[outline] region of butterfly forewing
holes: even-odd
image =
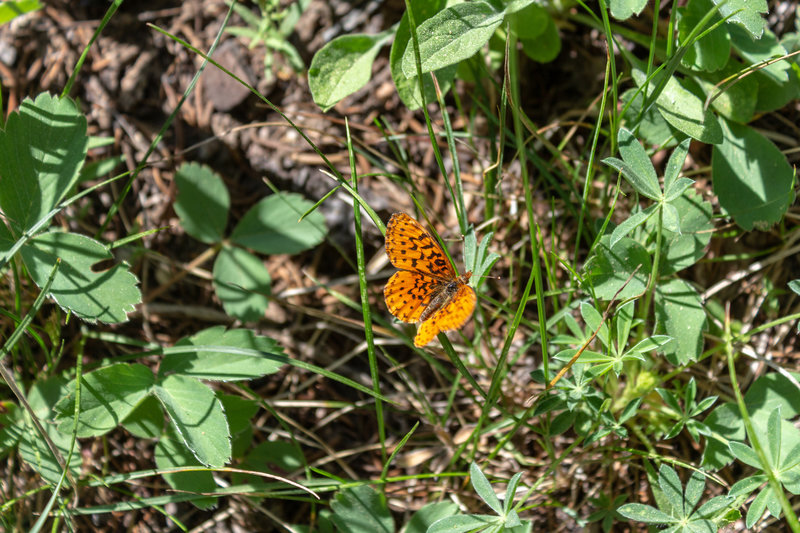
[[[391,262],[396,268],[413,271],[447,280],[452,280],[456,278],[455,272],[447,257],[435,239],[415,220],[403,213],[395,213],[391,218],[387,227],[386,236],[386,251]]]

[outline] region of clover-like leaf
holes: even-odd
[[[119,323],[127,320],[127,313],[132,312],[135,305],[141,302],[141,294],[137,286],[137,278],[130,272],[126,264],[117,264],[106,270],[94,272],[95,263],[108,260],[112,257],[105,246],[90,238],[79,234],[51,232],[40,235],[27,242],[20,250],[27,269],[38,286],[44,285],[55,263],[61,261],[57,274],[50,288],[50,294],[60,306],[89,322]]]

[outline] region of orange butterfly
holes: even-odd
[[[476,293],[467,283],[472,273],[468,272],[457,277],[455,270],[436,240],[428,233],[420,223],[403,213],[394,213],[389,221],[385,237],[386,251],[390,262],[400,270],[391,276],[384,290],[385,301],[390,312],[402,322],[421,322],[414,342],[415,346],[422,347],[431,341],[438,333],[460,328],[470,318],[476,304]]]

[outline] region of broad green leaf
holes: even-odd
[[[793,182],[793,171],[786,158],[772,142],[751,128],[723,121],[724,142],[712,149],[712,174],[714,189],[722,207],[730,214],[738,225],[748,231],[754,228],[765,230],[781,220],[789,205],[794,201]]]
[[[0,220],[0,264],[3,264],[10,259],[10,252],[17,240],[13,235],[4,220]]]
[[[29,229],[52,210],[65,196],[76,183],[87,152],[86,119],[78,110],[74,102],[70,98],[59,99],[43,92],[34,100],[24,99],[18,112],[10,113],[4,130],[0,130],[0,206],[14,233],[18,235]]]
[[[365,484],[340,490],[330,504],[333,511],[332,519],[339,531],[351,533],[394,533],[395,529],[394,521],[383,497],[373,489]]]
[[[691,69],[710,72],[719,70],[724,67],[730,58],[731,40],[726,25],[723,24],[692,44],[681,60],[682,65]],[[713,7],[711,0],[690,0],[684,9],[679,8],[678,35],[680,44],[684,45],[687,41],[690,34]],[[709,22],[709,27],[722,19],[717,13]]]
[[[250,329],[237,329],[227,330],[222,326],[215,326],[204,330],[190,337],[179,340],[175,345],[164,357],[159,368],[159,378],[173,374],[200,379],[232,381],[252,379],[278,371],[282,364],[269,356],[273,354],[285,357],[281,347],[271,338],[257,335]]]
[[[213,272],[213,282],[216,294],[222,303],[226,313],[245,322],[255,321],[261,318],[268,305],[271,286],[271,278],[261,259],[243,249],[236,247],[223,246],[214,263]]]
[[[626,20],[634,15],[638,16],[647,4],[647,0],[609,0],[609,6],[611,15],[618,20]]]
[[[446,8],[424,22],[417,27],[422,73],[438,70],[461,61],[470,57],[483,47],[503,20],[504,13],[495,11],[488,3],[481,1],[462,3]],[[402,69],[407,78],[415,78],[417,72],[413,43],[409,41],[402,58]]]
[[[40,287],[45,284],[55,264],[60,258],[61,262],[49,293],[60,306],[88,322],[120,323],[127,320],[127,313],[134,311],[134,306],[141,302],[141,294],[137,286],[137,279],[128,269],[127,264],[117,264],[106,270],[95,271],[95,264],[112,258],[106,247],[91,238],[76,234],[51,232],[39,235],[24,245],[20,251],[26,267],[34,281]]]
[[[530,5],[509,15],[507,9],[506,11],[510,29],[519,39],[524,40],[528,39],[530,40],[535,39],[541,35],[552,20],[546,9],[540,5],[532,2]]]
[[[230,434],[224,411],[220,402],[212,390],[198,380],[180,375],[171,375],[159,380],[153,389],[155,394],[166,410],[174,427],[196,459],[205,466],[221,468],[231,460]]]
[[[21,459],[41,475],[43,479],[51,483],[57,483],[62,474],[62,469],[42,436],[31,420],[27,412],[22,412],[21,417],[24,421],[13,427],[7,428],[18,442],[18,450]],[[60,376],[47,379],[42,379],[35,382],[28,393],[27,400],[48,436],[60,453],[62,458],[66,460],[68,456],[72,439],[71,435],[60,432],[55,425],[49,422],[54,414],[53,407],[57,400],[66,393],[65,382]],[[75,444],[70,461],[70,471],[76,480],[80,475],[82,462],[79,442]]]
[[[0,26],[23,14],[40,9],[41,5],[38,0],[6,0],[0,4]]]
[[[747,76],[738,80],[733,84],[725,86],[724,91],[718,94],[720,88],[717,84],[730,76],[742,71],[745,66],[731,59],[726,67],[719,71],[694,77],[693,81],[697,83],[700,89],[706,96],[718,95],[711,103],[711,107],[721,115],[730,120],[742,124],[749,122],[754,114],[759,95],[759,85],[757,79],[753,76]]]
[[[666,231],[674,232],[680,235],[681,231],[678,210],[671,204],[663,204],[662,218],[663,228]]]
[[[661,196],[661,191],[656,173],[651,161],[645,150],[632,133],[625,128],[621,128],[618,135],[619,150],[624,163],[615,158],[607,158],[603,162],[621,171],[623,175],[631,184],[637,192],[651,199],[658,200]]]
[[[766,28],[761,38],[753,39],[744,29],[737,25],[729,25],[732,46],[745,61],[753,65],[786,55],[787,51],[780,43],[775,35]],[[786,59],[760,66],[759,71],[763,74],[768,76],[778,83],[782,83],[787,81],[791,72],[790,64]]]
[[[199,462],[185,446],[178,435],[171,431],[161,437],[156,445],[154,452],[156,467],[160,470],[166,470],[184,467],[203,467],[203,464]],[[174,490],[198,494],[203,493],[213,493],[219,489],[210,471],[199,470],[194,471],[163,473],[163,477]],[[205,496],[191,501],[200,509],[208,509],[216,504],[218,498]]]
[[[522,45],[523,51],[530,59],[542,63],[547,63],[554,60],[559,54],[561,50],[561,40],[557,28],[553,19],[547,14],[546,24],[542,32],[535,37],[529,38],[522,38],[520,41]]]
[[[677,210],[679,219],[680,233],[664,230],[662,238],[662,254],[661,275],[668,275],[689,267],[702,258],[713,233],[712,214],[712,208],[710,203],[706,201],[692,189],[687,189],[682,195],[670,204]],[[650,219],[647,226],[649,231],[655,231],[654,219]]]
[[[342,99],[362,88],[369,81],[374,60],[381,48],[393,34],[390,30],[377,35],[353,34],[338,37],[328,43],[314,55],[308,73],[310,91],[315,102],[323,111],[327,111]]]
[[[638,137],[645,140],[649,145],[669,147],[676,144],[675,135],[676,133],[661,115],[653,105],[646,112],[640,116],[643,97],[641,92],[635,97],[636,89],[629,89],[622,94],[621,98],[623,105],[628,106],[624,116],[627,127],[633,131],[637,131]]]
[[[722,134],[718,120],[710,110],[704,110],[702,101],[696,96],[682,87],[675,77],[671,76],[668,80],[663,90],[656,100],[655,107],[666,121],[676,129],[693,138],[708,144],[717,144],[722,141]],[[631,74],[638,87],[645,85],[646,77],[642,71],[634,68]],[[657,80],[650,80],[650,92],[655,86]]]
[[[122,422],[122,426],[128,431],[136,437],[142,439],[155,439],[159,437],[164,430],[164,412],[161,405],[155,397],[151,395],[142,400],[126,418]]]
[[[737,23],[748,30],[752,38],[756,39],[760,37],[764,29],[766,22],[761,14],[765,14],[769,11],[766,0],[713,0],[714,3],[720,6],[720,15],[725,18],[732,14],[734,15],[728,21]]]
[[[220,394],[218,396],[222,404],[226,414],[229,426],[230,432],[233,438],[232,445],[232,455],[235,457],[241,457],[252,447],[253,431],[253,427],[251,419],[259,409],[258,401],[234,395]]]
[[[728,402],[719,406],[711,412],[704,422],[713,432],[714,438],[707,439],[703,456],[702,467],[717,470],[731,462],[734,458],[727,445],[730,440],[745,440],[745,430],[741,420],[741,416],[735,403]]]
[[[765,113],[777,110],[783,107],[791,101],[800,97],[800,79],[797,72],[791,72],[787,82],[779,83],[772,78],[758,71],[751,76],[758,85],[758,91],[757,100],[755,108],[755,113]]]
[[[230,204],[229,193],[222,179],[207,166],[194,163],[184,163],[177,171],[175,179],[178,190],[178,196],[173,206],[180,220],[181,224],[188,234],[204,243],[212,244],[222,240],[226,226]]]
[[[702,349],[703,332],[706,328],[706,315],[699,295],[693,287],[681,279],[673,279],[657,285],[655,301],[655,311],[659,324],[658,331],[671,336],[674,340],[665,347],[665,354],[670,362],[676,365],[681,365],[696,360]]]
[[[455,503],[448,501],[437,502],[429,503],[413,514],[411,518],[406,526],[405,533],[426,533],[431,525],[435,522],[443,518],[455,515],[458,511],[458,507]]]
[[[633,297],[643,292],[652,268],[650,257],[645,248],[632,239],[625,238],[621,240],[612,247],[610,245],[610,236],[606,235],[602,238],[595,248],[592,256],[584,267],[586,274],[583,286],[584,290],[593,291],[596,297],[603,300],[609,300],[625,283],[636,267],[640,267],[634,276],[617,297],[623,299]]]
[[[411,111],[422,107],[418,80],[415,71],[413,77],[408,77],[403,73],[402,62],[403,55],[410,41],[410,32],[407,12],[405,12],[397,28],[390,52],[390,65],[392,76],[400,98]],[[444,8],[447,0],[411,0],[411,7],[413,11],[416,24],[420,24]],[[457,70],[457,65],[451,65],[435,72],[440,89],[444,95],[449,91]],[[426,102],[432,102],[436,100],[435,87],[430,75],[423,75],[423,82]]]
[[[77,430],[77,436],[81,438],[103,435],[118,426],[137,406],[149,393],[154,381],[153,372],[144,365],[136,364],[118,363],[94,371],[82,376],[81,385],[81,397]],[[55,407],[60,431],[69,434],[73,428],[73,419],[75,408],[75,380],[68,385],[68,394],[62,398]]]
[[[322,242],[327,232],[323,215],[317,210],[310,213],[300,221],[300,217],[314,205],[295,193],[278,193],[264,198],[249,210],[238,223],[231,236],[232,242],[265,254],[294,254],[311,248]]]

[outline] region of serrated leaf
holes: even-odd
[[[186,445],[198,461],[208,467],[221,468],[231,460],[230,433],[223,408],[213,391],[198,380],[180,375],[173,374],[159,380],[153,388],[155,394],[167,412],[174,427]]]
[[[96,370],[82,376],[80,405],[77,432],[79,438],[103,435],[116,427],[127,417],[148,394],[154,382],[153,372],[144,365],[136,364],[118,363]],[[67,386],[69,392],[55,406],[60,431],[68,434],[72,431],[75,406],[75,380]]]
[[[10,113],[4,130],[0,130],[0,206],[14,233],[18,236],[32,227],[49,213],[76,183],[87,152],[88,138],[86,134],[87,122],[70,98],[60,99],[43,92],[35,100],[25,99],[20,106],[19,112]]]
[[[212,244],[222,240],[227,221],[230,204],[229,193],[222,179],[207,166],[194,163],[182,164],[176,173],[175,180],[178,190],[178,196],[173,206],[180,220],[181,224],[188,234],[204,243]]]
[[[702,349],[703,332],[706,328],[707,318],[699,295],[693,287],[681,279],[674,279],[658,285],[656,291],[655,303],[656,315],[660,324],[660,329],[675,340],[666,346],[665,353],[670,362],[677,365],[684,364],[697,359]]]
[[[756,64],[786,55],[787,51],[780,43],[774,34],[766,28],[759,38],[754,38],[741,27],[737,25],[730,25],[729,29],[730,33],[732,46],[745,61],[751,64]],[[760,73],[769,77],[777,83],[787,82],[792,72],[790,64],[786,59],[763,65],[759,69]]]
[[[761,35],[766,23],[761,14],[765,14],[769,11],[766,0],[713,0],[715,4],[720,5],[720,15],[724,18],[733,14],[729,21],[738,23],[749,31],[753,38],[759,38]]]
[[[250,329],[237,329],[227,330],[222,326],[216,326],[204,330],[190,337],[179,340],[173,349],[167,351],[159,368],[159,378],[173,374],[200,379],[232,381],[257,378],[278,371],[283,363],[278,360],[286,357],[277,342],[269,337],[258,336]],[[230,347],[229,351],[223,348]]]
[[[213,477],[213,473],[209,471],[188,471],[184,472],[166,472],[161,475],[174,490],[198,494],[198,498],[191,500],[194,505],[201,509],[207,509],[211,507],[217,502],[217,498],[199,496],[200,493],[212,493],[219,489]],[[159,470],[167,470],[184,467],[203,466],[183,443],[178,435],[171,431],[166,435],[161,437],[155,447],[154,454],[156,466]]]
[[[90,238],[79,234],[53,232],[39,235],[29,241],[20,250],[24,263],[35,283],[40,287],[45,284],[55,263],[60,259],[61,262],[49,293],[60,306],[88,322],[120,323],[127,320],[127,313],[133,311],[135,305],[141,302],[141,294],[137,286],[138,281],[125,264],[116,264],[107,270],[94,272],[95,263],[108,260],[112,257],[105,246]]]
[[[294,254],[311,248],[322,242],[327,232],[323,215],[317,210],[310,213],[300,221],[300,217],[314,205],[295,193],[278,193],[265,198],[252,207],[238,223],[231,236],[232,242],[265,254]]]
[[[61,477],[63,471],[44,439],[30,419],[27,413],[22,413],[21,418],[25,421],[7,429],[13,433],[18,433],[14,437],[18,442],[18,450],[20,458],[42,476],[43,479],[51,483],[57,483]],[[68,457],[72,440],[71,435],[58,431],[55,425],[48,422],[52,417],[52,409],[57,399],[65,394],[65,380],[59,377],[55,377],[47,379],[42,379],[34,382],[28,394],[27,400],[34,413],[39,419],[44,430],[55,446],[65,461]],[[76,444],[70,460],[70,471],[76,480],[81,474],[82,457],[80,451],[80,446]]]
[[[340,490],[331,502],[331,507],[333,511],[332,519],[339,530],[355,533],[394,533],[395,529],[393,518],[386,505],[384,498],[373,489],[365,484]]]
[[[610,0],[609,5],[611,15],[618,20],[626,20],[634,15],[638,16],[647,4],[647,0]]]
[[[369,81],[374,60],[381,48],[393,34],[390,30],[377,35],[355,34],[340,36],[329,42],[313,56],[308,73],[310,91],[315,102],[323,111],[327,111],[342,99],[362,88]]]
[[[794,201],[793,182],[793,170],[780,150],[768,139],[748,126],[743,126],[723,121],[724,141],[719,145],[714,147],[712,153],[712,172],[714,191],[718,197],[721,205],[733,218],[738,225],[748,231],[754,228],[765,230],[782,219],[790,204]]]
[[[271,289],[271,278],[261,259],[243,249],[236,247],[223,246],[214,262],[213,273],[213,283],[215,291],[227,314],[246,322],[255,321],[261,318],[269,303],[269,296]]]
[[[703,102],[688,90],[684,89],[674,76],[670,76],[663,90],[656,100],[655,107],[665,120],[676,129],[693,138],[708,144],[719,144],[722,140],[722,132],[718,121],[710,110],[704,110]],[[631,73],[634,80],[639,88],[646,83],[646,77],[642,71],[634,68]],[[650,81],[650,88],[655,86],[654,80]]]
[[[484,46],[502,21],[504,13],[495,11],[487,2],[477,1],[466,3],[460,3],[444,9],[417,27],[420,57],[423,73],[435,71],[469,58]],[[417,72],[413,43],[409,42],[402,59],[402,70],[406,77],[411,78],[415,77]]]
[[[160,404],[156,398],[152,396],[146,396],[135,408],[121,423],[126,430],[136,437],[142,439],[157,439],[163,433],[165,419],[163,410]]]

